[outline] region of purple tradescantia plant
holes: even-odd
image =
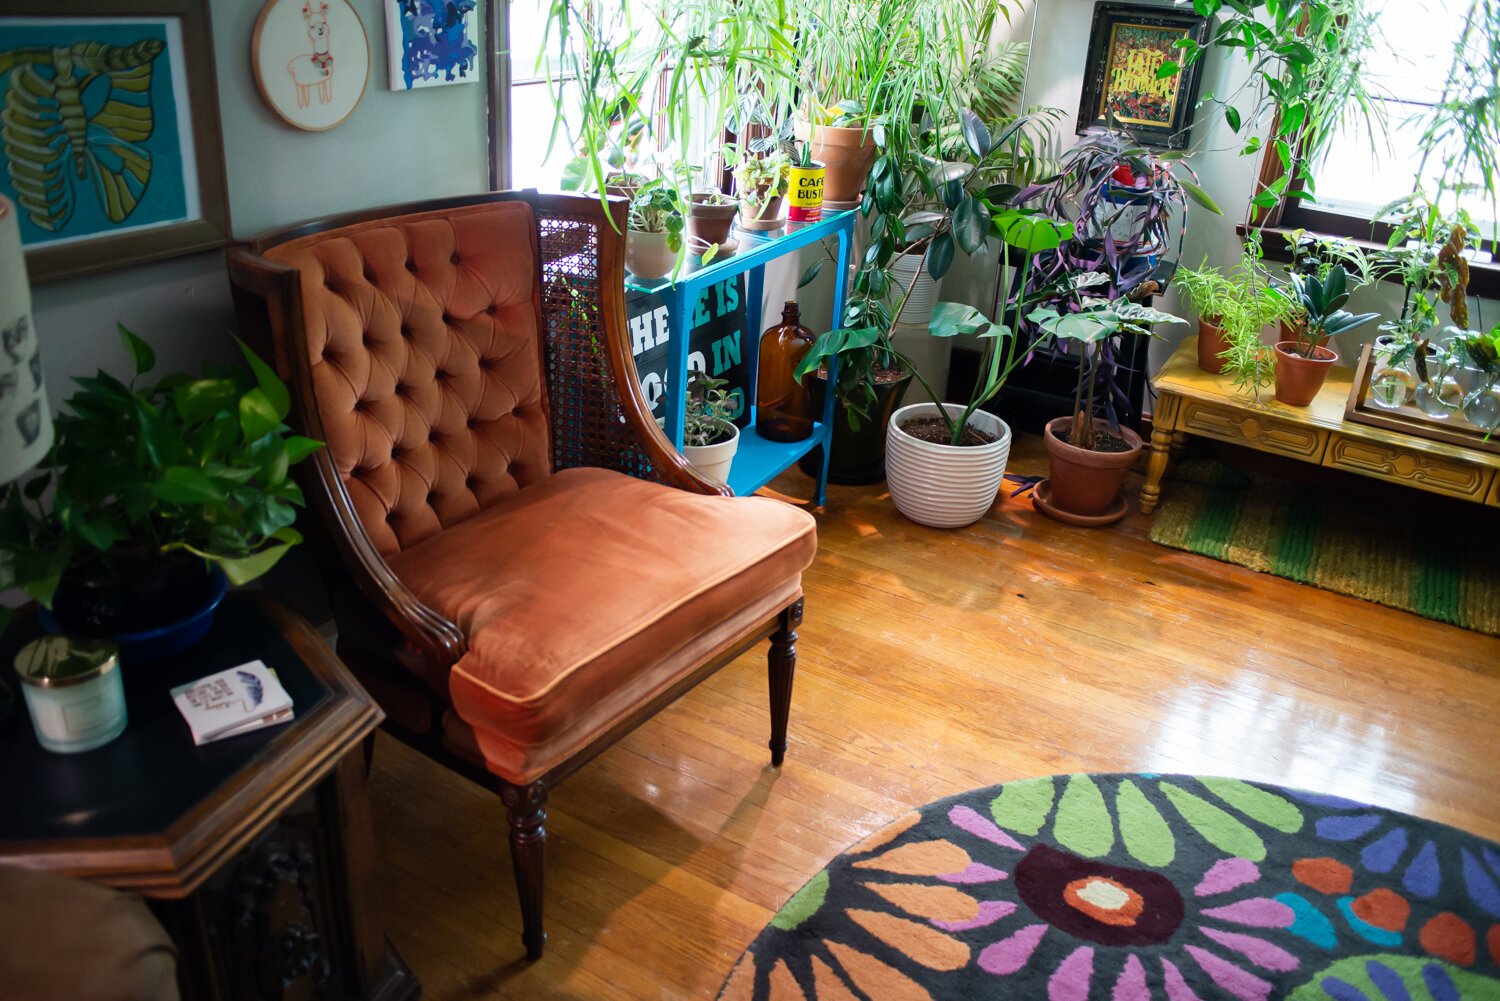
[[[1180,257],[1187,230],[1186,219],[1189,199],[1214,214],[1223,213],[1199,185],[1196,173],[1181,160],[1181,152],[1147,150],[1125,132],[1101,127],[1089,129],[1064,158],[1058,175],[1024,189],[1014,197],[1014,204],[1037,209],[1052,219],[1072,223],[1074,236],[1056,249],[1037,254],[1029,281],[1031,288],[1059,286],[1068,275],[1095,273],[1107,276],[1107,282],[1090,293],[1108,301],[1145,300],[1165,284],[1156,278],[1166,260]],[[1119,385],[1121,337],[1112,337],[1099,346],[1091,395],[1114,427],[1118,424],[1117,411],[1129,408],[1129,399]],[[1064,316],[1081,308],[1078,297],[1067,295],[1049,305]],[[1056,358],[1064,348],[1056,341],[1047,349]]]

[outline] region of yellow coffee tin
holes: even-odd
[[[790,170],[788,220],[794,222],[812,222],[821,219],[826,173],[825,164],[815,161],[811,166],[793,165]]]

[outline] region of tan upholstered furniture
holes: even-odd
[[[265,345],[295,389],[295,420],[329,446],[303,467],[338,622],[339,652],[381,702],[396,733],[457,767],[494,773],[511,817],[510,839],[530,956],[540,955],[543,827],[547,789],[726,662],[769,635],[773,763],[781,763],[801,609],[800,575],[816,553],[815,525],[806,513],[766,498],[736,498],[696,475],[659,433],[642,396],[624,333],[622,239],[596,199],[500,193],[365,213],[266,236],[231,250],[230,265],[243,327],[253,343]],[[624,229],[623,204],[613,205],[614,225]]]
[[[165,930],[138,897],[79,880],[0,865],[0,996],[10,1001],[177,1001],[177,952]]]
[[[1235,389],[1231,377],[1204,372],[1196,364],[1196,337],[1182,342],[1153,381],[1158,397],[1154,412],[1148,476],[1141,493],[1141,511],[1154,512],[1171,451],[1188,435],[1199,435],[1469,501],[1500,506],[1500,455],[1345,420],[1345,406],[1350,394],[1353,369],[1333,366],[1322,390],[1308,407],[1292,407],[1276,401],[1270,389],[1262,391],[1260,401]]]

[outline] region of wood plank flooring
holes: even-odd
[[[1122,770],[1216,773],[1323,790],[1372,801],[1500,839],[1500,640],[1152,544],[1139,513],[1108,530],[1071,529],[1034,513],[1028,500],[1001,502],[981,524],[951,533],[923,529],[898,516],[881,488],[833,488],[820,523],[820,556],[805,578],[806,607],[787,761],[779,773],[769,768],[764,652],[744,656],[564,784],[549,803],[548,954],[537,964],[524,963],[499,798],[382,735],[372,777],[381,901],[391,936],[433,999],[712,999],[736,959],[785,899],[840,850],[910,808],[970,788],[1038,774]],[[1022,437],[1012,458],[1013,472],[1045,472],[1040,439]],[[809,482],[794,472],[778,484],[790,494],[805,495]]]

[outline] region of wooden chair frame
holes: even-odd
[[[525,192],[494,193],[426,201],[329,217],[235,243],[228,248],[228,265],[242,335],[291,384],[294,402],[291,420],[302,434],[324,441],[323,426],[314,399],[310,360],[298,346],[306,340],[298,271],[263,257],[267,250],[295,239],[364,222],[514,200],[530,203],[541,234],[538,281],[542,290],[542,325],[553,436],[553,467],[602,466],[700,494],[729,495],[728,488],[704,479],[673,449],[652,417],[637,375],[625,329],[623,235],[626,224],[626,202],[611,198],[607,209],[597,198]],[[443,678],[468,649],[463,630],[423,602],[396,577],[365,532],[330,453],[325,448],[297,467],[298,478],[323,531],[309,533],[335,610],[339,654],[387,711],[387,730],[460,774],[484,783],[496,782],[508,813],[510,847],[523,919],[522,939],[529,959],[539,958],[544,947],[543,890],[546,803],[551,788],[717,670],[767,637],[771,640],[768,662],[772,766],[783,762],[803,599],[748,629],[718,655],[531,784],[516,785],[494,775],[443,738],[440,718],[452,704],[425,679]],[[602,345],[605,367],[580,382],[567,359],[596,352]],[[581,402],[566,395],[586,382],[597,398]],[[411,709],[418,688],[428,704]]]

